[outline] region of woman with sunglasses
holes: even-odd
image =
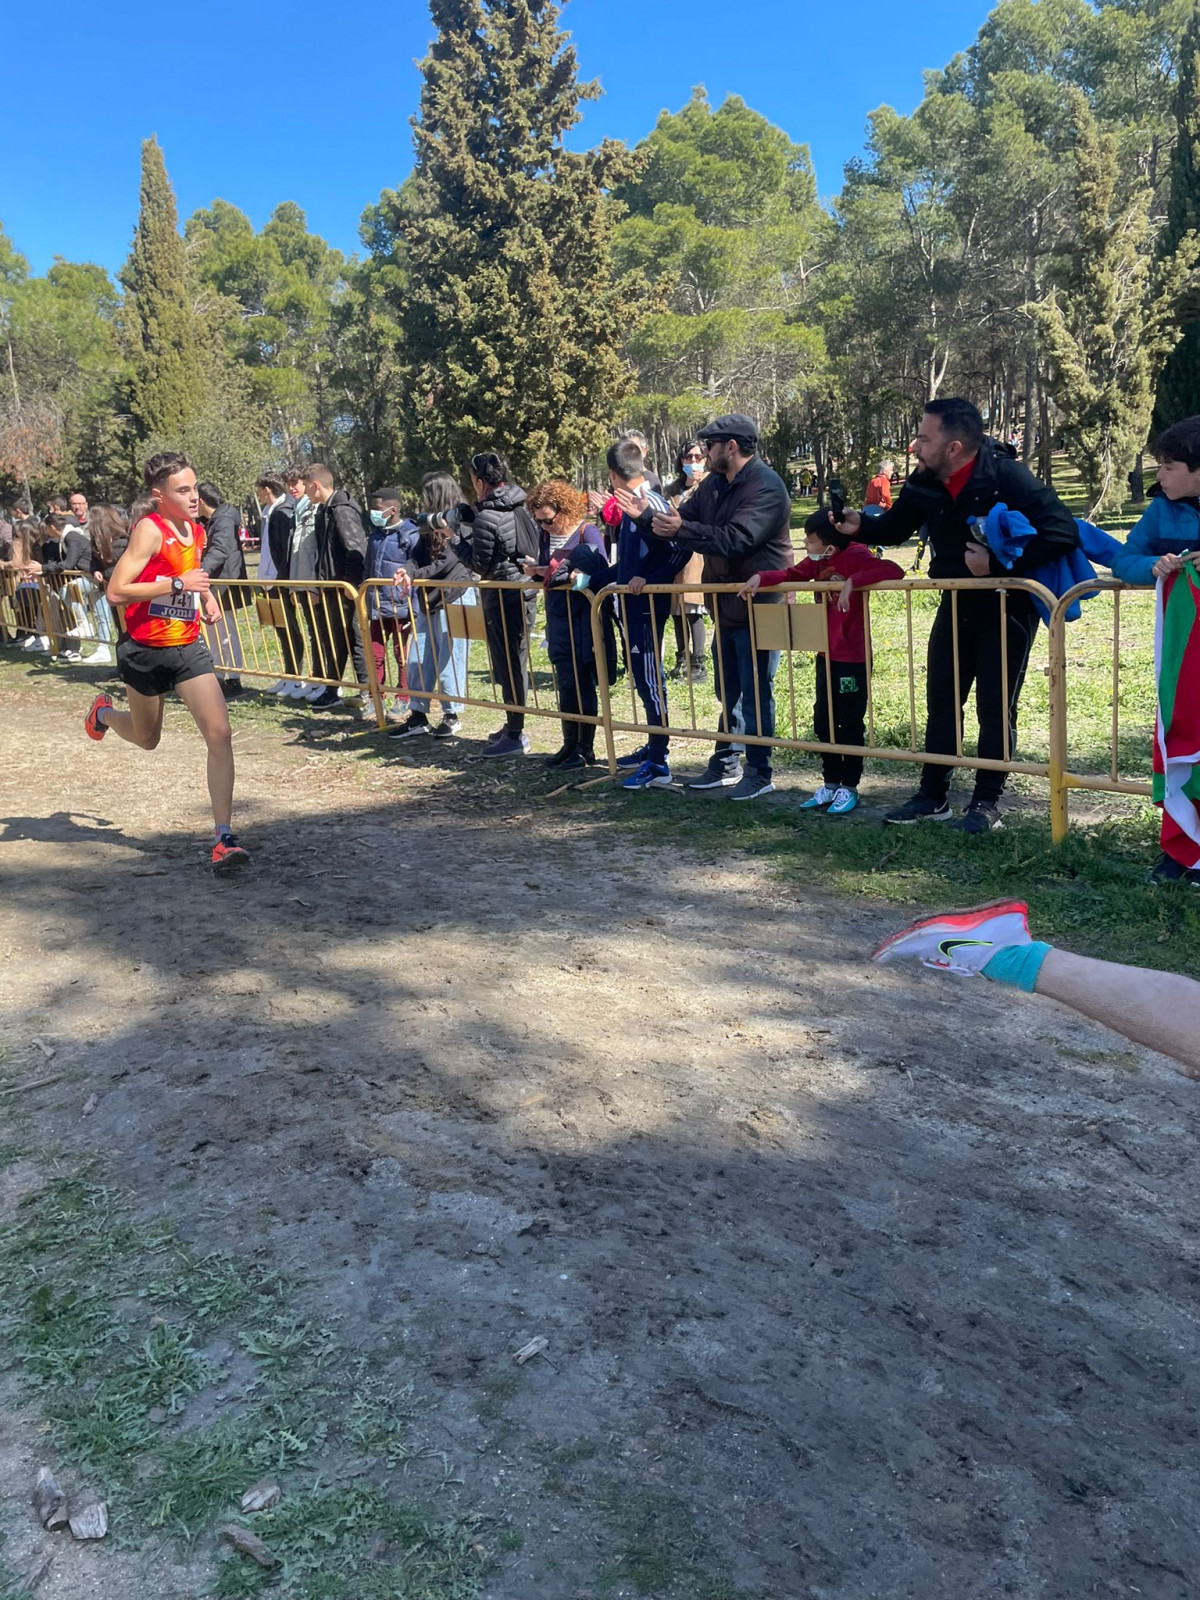
[[[706,638],[704,597],[702,591],[694,590],[684,594],[671,596],[671,606],[677,657],[670,676],[697,684],[705,683]],[[677,509],[686,503],[708,474],[707,454],[699,440],[689,439],[682,444],[677,456],[677,476],[663,491],[672,506]],[[704,555],[693,554],[678,576],[678,583],[700,583],[703,577]]]

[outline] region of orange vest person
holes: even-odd
[[[126,687],[127,709],[117,710],[108,694],[97,695],[85,719],[85,732],[97,742],[109,731],[144,750],[153,750],[160,743],[166,695],[174,690],[187,707],[206,742],[208,786],[214,820],[213,869],[221,874],[245,865],[249,857],[232,832],[234,764],[227,706],[207,647],[200,637],[201,621],[211,626],[219,622],[222,612],[200,563],[205,537],[197,519],[199,505],[195,474],[187,457],[175,451],[152,456],[144,468],[145,484],[156,509],[139,519],[110,577],[106,596],[112,605],[126,607],[123,631],[117,645],[117,669]]]

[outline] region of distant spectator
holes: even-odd
[[[197,486],[200,520],[205,529],[204,549],[200,565],[211,579],[246,579],[246,567],[239,536],[240,518],[237,507],[225,500],[217,486],[209,480],[201,480]],[[210,590],[220,608],[222,616],[212,630],[217,644],[216,660],[222,691],[226,699],[236,698],[244,692],[240,674],[244,661],[236,615],[245,603],[244,591],[234,589]]]
[[[703,553],[705,584],[744,582],[756,572],[781,569],[791,563],[791,499],[785,482],[758,457],[758,428],[751,418],[740,413],[718,416],[698,433],[708,455],[709,476],[681,510],[653,518],[657,536],[675,540],[682,551]],[[715,746],[705,773],[688,784],[689,789],[731,789],[730,797],[743,802],[769,793],[773,790],[770,746],[739,744],[738,735],[775,736],[774,680],[780,652],[753,649],[747,602],[730,593],[715,598],[714,684],[722,706],[720,729],[724,736]]]
[[[678,516],[659,492],[650,489],[644,470],[644,458],[634,440],[623,440],[608,449],[607,462],[614,495],[621,510],[615,567],[610,565],[599,551],[585,543],[577,544],[569,558],[571,565],[586,573],[594,590],[616,583],[628,591],[614,601],[625,642],[629,670],[651,729],[643,746],[619,758],[617,765],[629,772],[621,787],[632,790],[673,785],[669,764],[668,706],[662,659],[662,639],[670,609],[667,597],[642,593],[648,585],[672,584],[687,558],[674,541],[664,542],[654,536],[654,521],[663,516]]]
[[[89,508],[88,525],[91,579],[97,589],[92,602],[97,629],[98,649],[89,659],[89,666],[112,665],[115,660],[111,650],[117,639],[116,620],[105,591],[116,564],[129,542],[130,524],[126,513],[114,505],[100,504]]]
[[[370,639],[378,682],[382,685],[386,682],[387,642],[391,643],[397,670],[396,690],[391,711],[397,715],[407,708],[405,663],[412,629],[407,598],[397,589],[372,587],[367,596]],[[419,537],[416,524],[402,516],[400,490],[389,487],[378,490],[371,498],[369,515],[371,524],[366,561],[367,579],[384,579],[390,584],[399,568],[411,558]]]
[[[58,633],[60,661],[77,662],[83,660],[79,644],[91,633],[87,612],[86,595],[80,586],[80,574],[87,574],[90,566],[90,540],[69,511],[58,509],[48,513],[45,522],[46,539],[43,543],[40,560],[42,578],[52,625]],[[90,580],[85,576],[82,581],[90,586]]]
[[[89,511],[89,503],[86,496],[77,490],[69,497],[68,506],[76,521],[79,526],[86,529],[88,525]]]
[[[806,498],[810,496],[814,480],[813,470],[806,465],[800,469],[799,478],[799,490],[801,498]]]
[[[279,558],[286,561],[286,567],[279,567],[279,576],[296,583],[315,579],[317,574],[316,506],[307,491],[307,468],[297,465],[286,469],[281,478],[287,492],[272,514],[271,537],[282,553]],[[297,677],[285,682],[276,690],[282,697],[309,703],[325,692],[320,684],[307,684],[297,680],[304,666],[304,637],[298,619],[302,619],[307,633],[312,676],[320,676],[320,651],[318,627],[318,602],[313,592],[288,588],[279,590],[289,622],[292,668]]]
[[[561,746],[546,762],[569,772],[595,763],[595,723],[576,719],[598,716],[598,677],[589,600],[571,586],[571,556],[582,543],[603,554],[603,536],[585,517],[588,501],[583,493],[562,480],[551,480],[536,486],[526,503],[541,533],[538,559],[528,559],[525,571],[545,583],[546,649],[555,674],[559,707],[563,715]]]
[[[648,463],[649,444],[645,434],[636,428],[627,427],[620,430],[619,440],[627,440],[637,445],[643,458],[643,476],[649,488],[658,493],[663,492],[660,478]]]
[[[473,607],[478,603],[469,568],[470,540],[462,535],[459,525],[444,514],[456,511],[462,499],[461,487],[452,475],[441,470],[424,474],[421,492],[422,527],[412,554],[396,573],[397,583],[406,594],[413,629],[407,672],[410,711],[407,720],[388,736],[400,740],[429,735],[444,739],[456,736],[460,729],[462,697],[466,692],[470,642],[460,630],[452,634],[446,607]],[[432,697],[436,691],[441,704],[441,722],[431,726]]]
[[[471,535],[471,565],[484,579],[511,581],[523,579],[520,557],[536,555],[537,541],[526,506],[525,490],[508,482],[508,464],[494,451],[481,451],[471,459],[470,474],[476,503]],[[514,708],[505,712],[505,725],[491,736],[481,754],[486,757],[528,754],[530,742],[524,731],[524,711],[528,695],[529,640],[536,612],[536,591],[484,589],[482,602],[492,676],[505,703]]]
[[[336,487],[333,472],[320,462],[307,468],[307,494],[318,506],[316,521],[317,577],[324,581],[337,581],[357,588],[364,579],[367,540],[361,508],[345,490]],[[354,601],[348,596],[324,594],[317,612],[322,676],[330,680],[329,686],[309,704],[316,711],[336,708],[341,697],[336,686],[341,680],[348,660],[352,659],[357,683],[363,687],[367,680],[363,641],[359,629]]]
[[[672,676],[699,684],[706,680],[705,664],[707,645],[706,641],[704,596],[699,587],[703,580],[704,556],[698,552],[692,554],[677,576],[677,583],[698,586],[690,592],[672,596],[672,614],[676,651]],[[699,440],[691,439],[682,444],[677,460],[677,476],[662,492],[676,510],[684,505],[708,475],[707,456]]]
[[[892,462],[884,459],[875,476],[871,478],[867,486],[864,499],[864,508],[868,510],[874,506],[889,511],[893,503],[891,484]]]

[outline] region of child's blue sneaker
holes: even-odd
[[[644,746],[616,757],[616,763],[618,769],[626,770],[638,768],[648,760],[648,747]]]
[[[838,792],[833,788],[823,784],[817,790],[810,798],[801,803],[799,809],[808,810],[826,807],[832,804]]]
[[[639,790],[651,787],[671,787],[672,779],[668,764],[646,759],[620,786],[627,790]]]
[[[859,805],[859,798],[856,790],[841,785],[837,790],[829,807],[828,814],[832,816],[839,815],[844,815],[854,810]]]

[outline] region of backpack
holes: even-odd
[[[515,541],[515,552],[518,557],[528,557],[536,562],[540,559],[541,536],[537,523],[524,504],[514,507]]]

